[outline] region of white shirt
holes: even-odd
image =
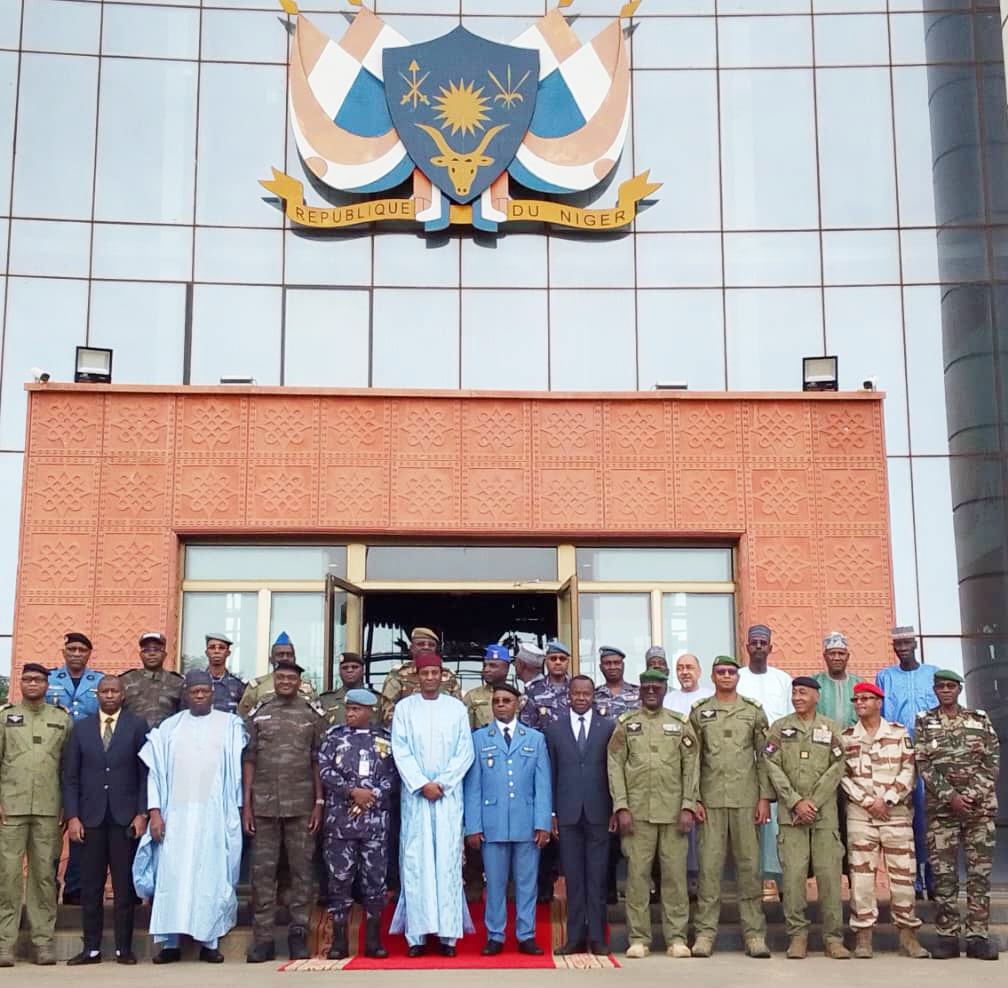
[[[737,688],[738,695],[758,701],[762,705],[770,723],[793,712],[791,701],[791,677],[781,669],[768,666],[765,674],[755,674],[747,667],[740,669]]]
[[[582,718],[584,722],[584,728],[586,737],[590,730],[593,710],[590,708],[585,713],[580,715],[574,712],[572,708],[570,711],[570,720],[573,733],[576,741],[580,732]]]
[[[669,690],[666,694],[663,704],[665,708],[679,713],[685,716],[689,715],[692,705],[698,701],[714,694],[713,688],[698,686],[695,690],[688,692],[681,690]]]
[[[504,733],[505,727],[508,731],[512,742],[513,742],[517,728],[517,717],[511,721],[506,723],[497,720],[495,721],[496,727],[503,739],[505,737]]]

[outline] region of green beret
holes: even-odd
[[[946,669],[941,669],[934,673],[934,680],[945,680],[955,682],[962,685],[964,681],[962,676],[954,670]]]
[[[741,668],[741,665],[735,657],[724,655],[720,655],[715,657],[712,663],[712,668],[719,666],[731,666],[735,668]]]
[[[639,679],[641,684],[652,683],[658,683],[667,684],[668,680],[668,675],[657,668],[650,668],[645,670],[640,674]]]

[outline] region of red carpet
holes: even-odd
[[[364,927],[361,923],[357,953],[346,966],[345,970],[518,969],[553,969],[555,965],[551,950],[552,938],[551,909],[549,904],[538,905],[536,919],[536,940],[545,952],[542,956],[532,956],[519,953],[513,931],[514,912],[513,905],[509,903],[507,933],[503,953],[492,957],[483,957],[480,952],[486,941],[482,902],[468,905],[477,933],[467,935],[456,943],[457,954],[455,958],[444,958],[438,951],[436,937],[428,937],[428,952],[419,958],[407,958],[407,944],[403,935],[389,935],[388,929],[394,910],[394,902],[387,906],[382,918],[383,942],[390,955],[384,960],[364,958]]]

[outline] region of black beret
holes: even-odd
[[[89,650],[94,648],[91,641],[85,634],[78,632],[69,632],[64,637],[64,644],[78,643],[82,644]]]
[[[504,691],[512,695],[517,698],[519,698],[520,694],[517,688],[509,683],[504,682],[494,685],[493,690],[494,694],[498,691]]]
[[[29,672],[41,674],[48,679],[49,671],[45,666],[39,663],[29,662],[24,665],[21,670],[22,675]]]
[[[811,677],[807,676],[797,676],[792,681],[792,687],[797,686],[802,686],[814,689],[819,692],[822,686],[818,681]]]
[[[274,665],[274,672],[283,671],[290,671],[298,673],[300,676],[305,670],[295,662],[287,660],[279,660]]]

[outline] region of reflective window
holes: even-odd
[[[183,284],[94,281],[91,286],[90,328],[89,341],[95,345],[114,349],[114,380],[118,383],[157,384],[181,384],[183,379],[186,289]]]
[[[459,285],[460,259],[460,246],[456,239],[443,244],[435,240],[427,241],[423,237],[406,234],[385,234],[374,237],[374,284],[395,286],[414,285],[421,287],[444,286],[455,286]]]
[[[959,604],[958,569],[953,527],[952,500],[948,459],[942,457],[913,459],[912,465],[915,512],[917,519],[927,519],[927,537],[917,540],[920,608],[920,629],[922,634],[957,635],[962,628]]]
[[[720,290],[687,290],[665,291],[639,291],[637,298],[637,318],[639,385],[644,390],[659,382],[685,381],[692,390],[723,390],[725,386],[723,315],[723,298]]]
[[[592,237],[558,232],[549,237],[549,264],[550,286],[556,288],[587,287],[597,288],[616,287],[632,287],[634,283],[634,239],[628,235],[614,238],[596,236]]]
[[[101,6],[92,2],[81,2],[61,0],[24,0],[22,38],[22,49],[73,54],[97,54],[100,34]]]
[[[248,12],[209,10],[204,12],[202,23],[202,59],[213,61],[286,62],[288,35],[273,13],[264,11]]]
[[[896,231],[824,231],[823,236],[823,251],[825,284],[854,284],[897,283],[899,279],[899,243]]]
[[[7,215],[10,211],[10,185],[13,155],[15,107],[17,95],[17,83],[18,55],[14,52],[0,51],[0,213]]]
[[[17,144],[17,163],[14,185],[14,209],[19,215],[67,219],[87,219],[91,217],[98,65],[95,58],[63,55],[24,54],[21,59]],[[59,142],[54,148],[54,136]]]
[[[528,581],[557,579],[557,552],[555,547],[475,546],[390,546],[368,546],[366,562],[367,580],[402,581],[480,581],[509,580]]]
[[[922,64],[927,61],[925,41],[926,34],[924,16],[922,12],[891,14],[889,18],[892,61],[893,65],[906,64]],[[923,0],[919,0],[918,7],[923,6]]]
[[[815,233],[729,233],[724,236],[725,283],[735,286],[800,285],[816,285],[821,281],[819,234]]]
[[[337,280],[343,285],[370,285],[372,280],[372,241],[370,237],[359,233],[341,235],[295,228],[285,230],[285,282],[289,285],[326,285],[334,280],[334,253],[339,255]]]
[[[0,458],[0,484],[7,495],[6,507],[11,518],[16,517],[22,486],[22,474],[23,456],[19,453],[1,453]],[[18,564],[19,528],[16,524],[4,525],[0,538],[0,568],[7,572],[16,573]],[[14,598],[17,582],[13,578],[0,583],[0,628],[9,633],[13,626]],[[8,662],[4,666],[0,660],[0,668],[7,674],[10,670],[8,653]],[[3,639],[0,639],[0,650],[3,650]],[[7,650],[9,654],[9,637]]]
[[[353,387],[367,387],[369,377],[370,301],[369,292],[359,290],[318,289],[288,290],[285,296],[286,314],[285,319],[284,384],[298,386]]]
[[[192,274],[192,229],[188,227],[125,225],[103,223],[93,226],[92,273],[95,278],[134,278],[138,279],[188,281]]]
[[[579,548],[575,551],[578,578],[585,581],[642,581],[649,582],[686,581],[728,581],[732,579],[732,550],[727,548]]]
[[[85,223],[14,220],[11,233],[10,256],[10,274],[88,277],[91,227]]]
[[[939,273],[941,282],[959,282],[982,281],[989,277],[988,264],[987,240],[985,230],[947,228],[937,230],[937,237]]]
[[[719,14],[789,14],[808,13],[809,9],[808,0],[719,0],[717,7]]]
[[[256,545],[194,545],[185,548],[185,580],[250,580],[267,582],[290,580],[324,580],[327,571],[344,578],[346,574],[346,546],[290,545],[278,546]]]
[[[721,594],[674,593],[662,595],[663,641],[672,674],[669,686],[673,688],[675,658],[687,652],[697,656],[701,669],[700,686],[709,686],[711,665],[714,657],[720,655],[736,655],[738,650],[736,640],[734,594]]]
[[[181,668],[183,672],[191,668],[205,668],[207,664],[205,635],[209,632],[219,632],[228,636],[233,642],[227,664],[228,670],[246,682],[257,674],[256,638],[258,607],[258,594],[253,592],[239,593],[220,593],[186,592],[182,599]]]
[[[199,165],[197,181],[197,221],[204,224],[280,226],[283,214],[273,206],[264,202],[258,180],[269,176],[270,166],[282,166],[284,159],[286,120],[285,94],[286,90],[284,66],[263,66],[209,63],[202,66],[199,93]]]
[[[218,384],[221,377],[252,377],[258,385],[279,385],[280,355],[281,288],[237,286],[196,285],[194,289],[193,304],[191,384]]]
[[[131,59],[103,59],[95,212],[97,219],[191,224],[193,216],[193,191],[195,155],[196,66],[178,62]]]
[[[889,43],[886,18],[884,14],[857,16],[818,16],[814,17],[815,41],[815,58],[818,66],[827,66],[881,64],[889,64]]]
[[[940,299],[940,290],[935,286],[906,287],[903,291],[910,432],[910,449],[915,454],[935,454],[946,455],[948,451],[948,424],[944,391],[944,367]]]
[[[282,279],[283,257],[283,236],[281,231],[213,228],[197,228],[195,243],[195,280],[241,283],[280,283]]]
[[[580,622],[579,635],[580,671],[594,679],[598,679],[598,649],[604,645],[615,645],[626,653],[625,674],[628,681],[635,681],[644,667],[644,654],[652,642],[651,627],[651,594],[597,593],[581,593],[579,597]]]
[[[718,234],[695,233],[637,235],[637,287],[646,288],[669,287],[688,287],[692,288],[720,286],[722,282],[722,237]]]
[[[937,231],[933,229],[901,230],[900,235],[903,282],[908,283],[935,283],[939,281],[938,262]]]
[[[486,287],[493,288],[505,285],[520,287],[546,287],[548,270],[547,257],[548,239],[540,233],[526,235],[518,234],[501,234],[495,242],[478,243],[470,239],[462,239],[461,274],[463,287]]]
[[[633,40],[633,65],[634,69],[697,68],[714,68],[717,63],[717,53],[715,23],[713,18],[698,18],[679,17],[664,19],[654,18],[635,33]],[[640,79],[639,73],[635,79],[635,86]]]
[[[286,632],[295,646],[298,663],[304,670],[302,678],[321,692],[323,688],[323,674],[325,626],[324,621],[324,594],[273,592],[270,596],[270,623],[269,642],[273,643],[282,631]],[[345,647],[344,641],[338,639],[335,643],[334,653],[338,655]]]
[[[823,354],[822,292],[818,289],[739,289],[726,291],[727,389],[748,391],[767,390],[795,391],[802,387],[802,357]]]
[[[914,532],[913,502],[910,479],[910,459],[906,457],[889,457],[887,463],[892,566],[895,614],[900,615],[918,615],[917,585],[917,557]]]
[[[896,217],[893,159],[893,127],[890,109],[891,95],[888,68],[817,69],[821,196],[823,227],[873,227],[895,225]]]
[[[413,387],[454,389],[459,387],[459,318],[460,298],[458,290],[415,291],[387,289],[375,289],[373,305],[372,384],[376,387]]]
[[[718,23],[718,45],[720,65],[725,68],[807,66],[812,64],[812,26],[810,17],[742,17],[722,17]]]
[[[177,9],[161,6],[138,6],[123,4],[106,4],[103,15],[102,30],[102,51],[106,54],[139,57],[157,57],[193,59],[198,58],[199,13],[197,9]]]
[[[10,0],[0,5],[0,48],[17,49],[19,45],[19,41],[21,26],[21,0]]]
[[[548,322],[547,292],[510,289],[505,291],[473,290],[462,291],[462,387],[467,389],[548,390],[549,381]]]
[[[814,228],[818,226],[812,73],[806,70],[768,70],[748,72],[726,72],[721,75],[721,129],[722,133],[724,220],[726,229]]]
[[[553,390],[591,391],[633,390],[637,387],[636,376],[634,311],[634,292],[605,290],[577,292],[568,290],[550,292],[550,385]]]

